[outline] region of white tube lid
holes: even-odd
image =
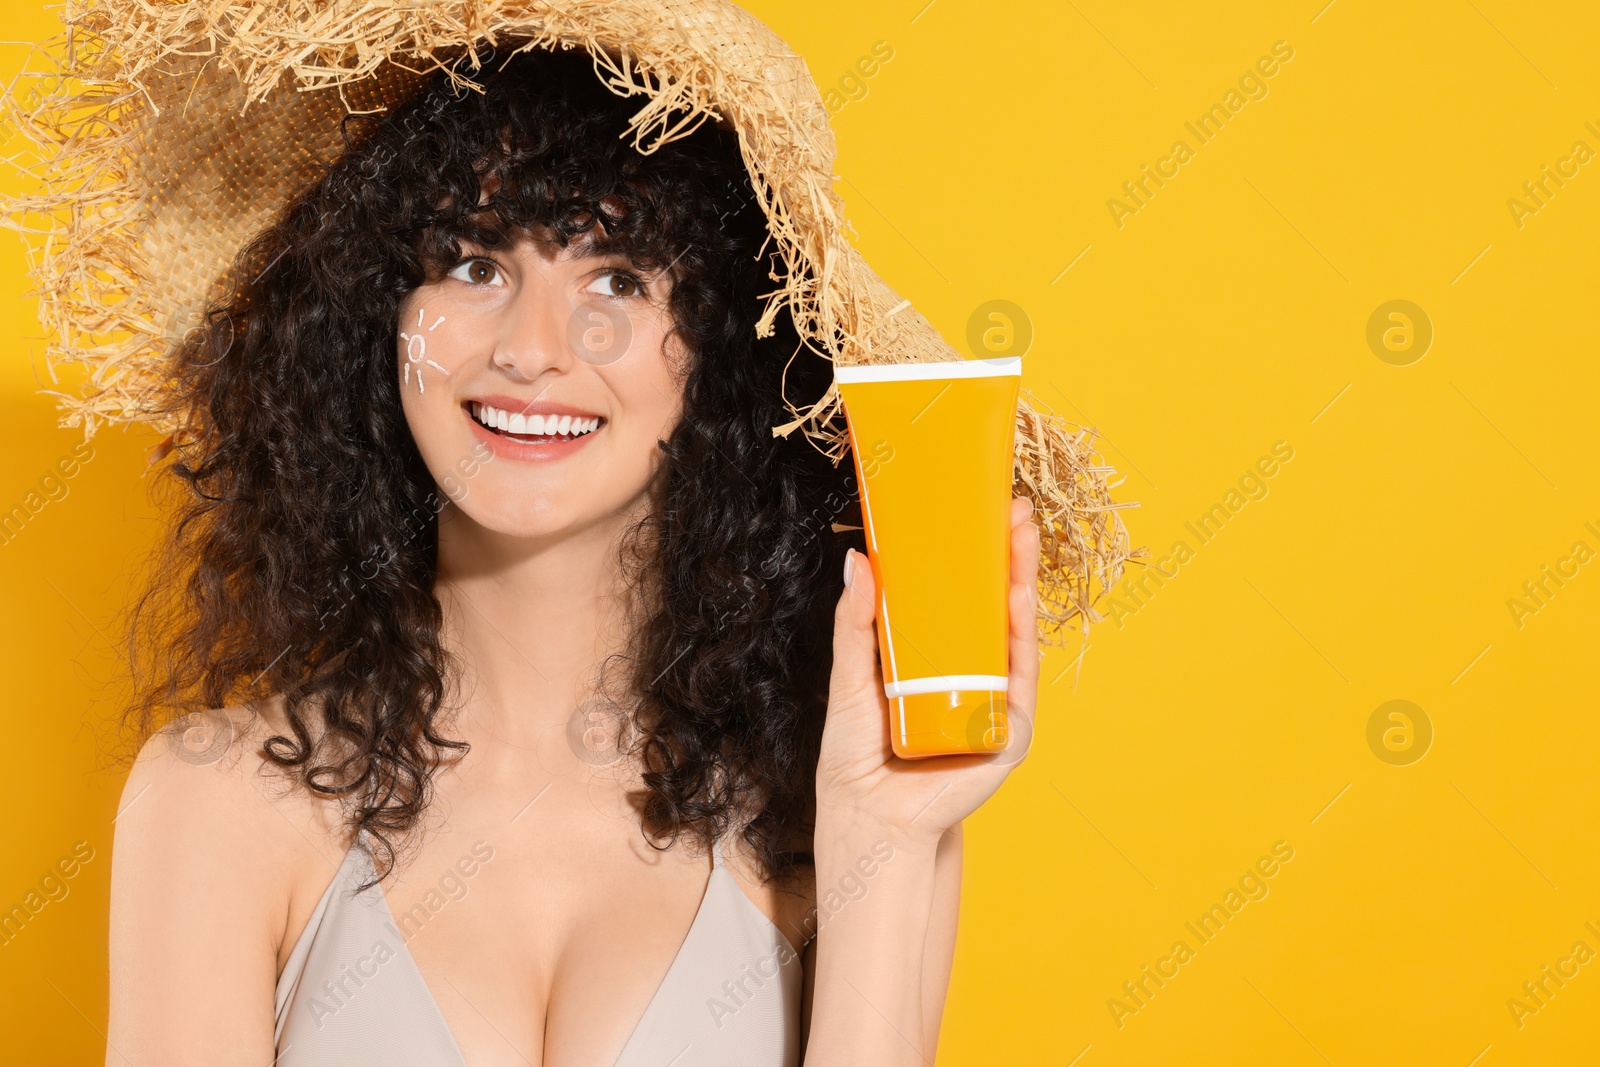
[[[834,372],[836,382],[847,384],[867,382],[957,379],[1020,375],[1022,356],[1010,356],[994,358],[896,364],[883,364],[836,367]]]
[[[938,692],[965,690],[994,691],[1007,691],[1009,684],[1009,678],[997,675],[949,675],[900,680],[886,683],[884,687],[886,696],[891,699],[907,696]]]

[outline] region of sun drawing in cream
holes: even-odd
[[[406,361],[404,372],[405,385],[409,383],[411,365],[417,365],[417,381],[420,393],[425,391],[423,381],[423,362],[448,376],[452,372],[426,356],[426,334],[420,332],[409,334],[402,331],[399,336],[406,341]],[[420,330],[425,316],[425,308],[419,308],[416,327]],[[446,320],[441,316],[427,329],[429,334]]]

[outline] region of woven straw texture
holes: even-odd
[[[10,224],[31,234],[51,378],[60,364],[82,363],[88,371],[80,396],[56,391],[63,426],[81,426],[88,437],[103,423],[148,422],[180,448],[197,431],[164,400],[169,353],[229,285],[235,256],[343,147],[339,123],[348,113],[385,111],[436,69],[472,85],[475,46],[584,48],[612,91],[640,99],[630,133],[644,153],[710,119],[734,127],[783,266],[757,329],[764,333],[787,310],[805,343],[840,366],[961,359],[928,322],[874,273],[848,239],[842,204],[833,187],[834,143],[823,102],[802,60],[759,20],[725,0],[560,0],[66,0],[64,34],[48,51],[50,69],[16,83],[3,98],[9,120],[37,149],[38,190],[4,205]],[[1111,494],[1113,471],[1093,454],[1093,435],[1037,410],[1025,393],[1018,415],[1016,490],[1033,498],[1042,537],[1040,636],[1056,644],[1069,624],[1100,621],[1093,605],[1135,557]],[[835,389],[773,432],[802,432],[837,461],[848,444]]]

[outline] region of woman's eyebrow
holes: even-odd
[[[584,259],[602,260],[612,263],[623,263],[633,269],[647,273],[650,269],[638,264],[629,250],[603,237],[595,237],[590,234],[585,234],[570,241],[562,257],[575,260]]]
[[[566,252],[573,257],[603,257],[623,254],[622,250],[612,246],[613,238],[608,235],[598,225],[573,236],[568,242]]]

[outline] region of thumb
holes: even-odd
[[[846,568],[849,577],[835,610],[832,680],[830,690],[830,702],[837,703],[864,693],[869,701],[881,689],[875,621],[876,583],[869,556],[847,549]]]

